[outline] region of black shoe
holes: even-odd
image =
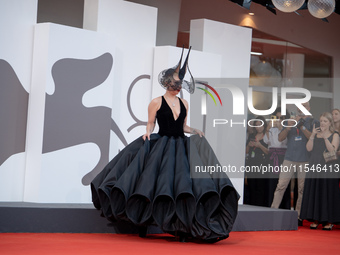
[[[333,224],[329,224],[325,226],[322,228],[322,230],[324,230],[331,231],[334,225]],[[330,227],[325,227],[328,226]]]
[[[299,219],[298,220],[298,226],[303,226],[303,220]]]
[[[310,225],[310,229],[317,229],[319,224],[317,223],[313,223]]]
[[[147,233],[147,227],[145,226],[139,226],[138,229],[139,237],[143,238],[146,237]]]
[[[206,243],[212,243],[210,244],[215,243],[221,240],[220,238],[213,238],[211,239],[205,240]]]

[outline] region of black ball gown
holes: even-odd
[[[195,165],[201,167],[219,164],[215,154],[205,138],[195,135],[188,137],[184,135],[183,126],[186,115],[186,109],[183,102],[179,99],[181,109],[179,117],[175,120],[171,109],[162,96],[162,104],[156,115],[159,127],[159,134],[151,134],[150,140],[140,137],[128,145],[117,155],[108,164],[94,179],[91,184],[92,200],[95,207],[101,210],[103,215],[110,221],[126,221],[139,226],[157,225],[162,231],[175,235],[183,234],[190,238],[198,239],[210,242],[215,242],[227,238],[237,215],[239,197],[230,180],[225,173],[196,173],[195,178],[191,174]]]
[[[305,219],[312,222],[317,221],[323,224],[329,223],[340,224],[340,200],[339,177],[339,162],[337,161],[326,163],[323,156],[323,153],[326,149],[325,139],[316,137],[315,135],[313,149],[311,153],[309,164],[309,170],[306,175],[300,218]],[[333,134],[328,138],[330,142],[332,142]]]

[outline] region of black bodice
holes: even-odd
[[[323,152],[328,150],[327,149],[326,144],[324,138],[320,138],[316,136],[315,135],[313,146],[313,150],[311,151],[309,163],[310,165],[315,164],[315,165],[319,164],[324,165],[325,163],[324,157],[323,156]],[[332,143],[334,133],[329,137],[327,139]]]
[[[184,132],[183,128],[184,122],[186,115],[186,109],[181,99],[179,97],[180,107],[180,113],[177,119],[175,121],[172,110],[168,104],[163,96],[162,97],[162,103],[160,109],[157,111],[156,116],[159,127],[159,135],[171,137],[171,136],[176,137],[182,137],[184,136]]]

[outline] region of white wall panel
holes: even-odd
[[[103,168],[108,160],[111,109],[104,106],[112,104],[111,98],[113,83],[114,43],[111,37],[106,34],[59,25],[46,23],[36,25],[32,77],[32,90],[30,96],[28,127],[26,176],[24,201],[41,202],[90,202],[90,190],[88,186],[89,180],[84,180],[84,176],[97,167],[97,172]],[[112,61],[101,61],[103,53]],[[104,110],[104,114],[101,120],[97,118]],[[105,130],[98,135],[103,125]],[[106,73],[102,73],[103,69],[107,69]],[[73,191],[75,196],[69,196]]]
[[[26,128],[28,97],[30,86],[32,62],[33,32],[37,17],[37,0],[22,0],[10,1],[0,0],[0,59],[1,63],[0,74],[0,150],[1,157],[0,168],[0,201],[22,201],[23,197],[25,162],[26,155],[25,150]]]
[[[215,21],[204,19],[200,19],[196,20],[192,20],[190,28],[190,43],[194,49],[223,55],[222,64],[222,77],[239,78],[249,78],[250,62],[250,55],[252,34],[252,30],[248,28],[237,26]]]
[[[112,35],[116,43],[116,60],[114,81],[112,113],[112,118],[116,121],[128,143],[145,133],[145,124],[147,121],[147,108],[151,98],[151,78],[153,63],[153,52],[156,42],[157,16],[157,10],[156,8],[119,0],[85,0],[84,21],[84,29],[91,29]],[[112,134],[111,138],[110,157],[115,156],[119,150],[125,146],[122,141]],[[97,6],[97,8],[91,8],[91,6]]]
[[[0,32],[1,36],[0,59],[4,59],[10,63],[26,91],[29,92],[30,88],[31,68],[33,41],[33,33],[37,18],[37,0],[18,0],[12,1],[0,0]]]
[[[249,85],[250,56],[252,32],[251,29],[228,24],[205,19],[191,20],[190,33],[190,43],[193,47],[193,49],[200,50],[205,52],[218,53],[222,55],[221,76],[226,83],[230,82],[238,87],[243,93],[246,100],[247,98],[247,89]],[[207,136],[209,136],[211,144],[220,160],[222,165],[228,165],[235,166],[238,170],[245,162],[246,127],[239,125],[231,127],[229,123],[229,128],[225,128],[219,131],[211,125],[207,125]],[[246,111],[243,116],[234,116],[230,110],[221,111],[223,116],[216,115],[216,110],[207,115],[207,123],[211,123],[212,119],[217,117],[230,120],[232,119],[236,122],[248,121]],[[232,178],[233,184],[241,196],[239,203],[243,201],[243,180],[242,176],[237,178]],[[224,104],[223,109],[233,109],[233,100],[229,93],[222,98]],[[222,88],[224,86],[220,84],[215,84]],[[224,137],[225,141],[221,141],[221,137]],[[244,104],[246,109],[246,101],[245,99]],[[237,150],[234,149],[237,145]]]

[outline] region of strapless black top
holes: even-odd
[[[175,121],[174,116],[172,110],[168,104],[163,96],[162,97],[162,103],[160,109],[157,111],[156,116],[157,121],[159,126],[159,130],[158,134],[162,136],[184,137],[184,132],[183,128],[184,122],[186,115],[186,109],[181,99],[179,97],[180,107],[180,113],[177,119]]]

